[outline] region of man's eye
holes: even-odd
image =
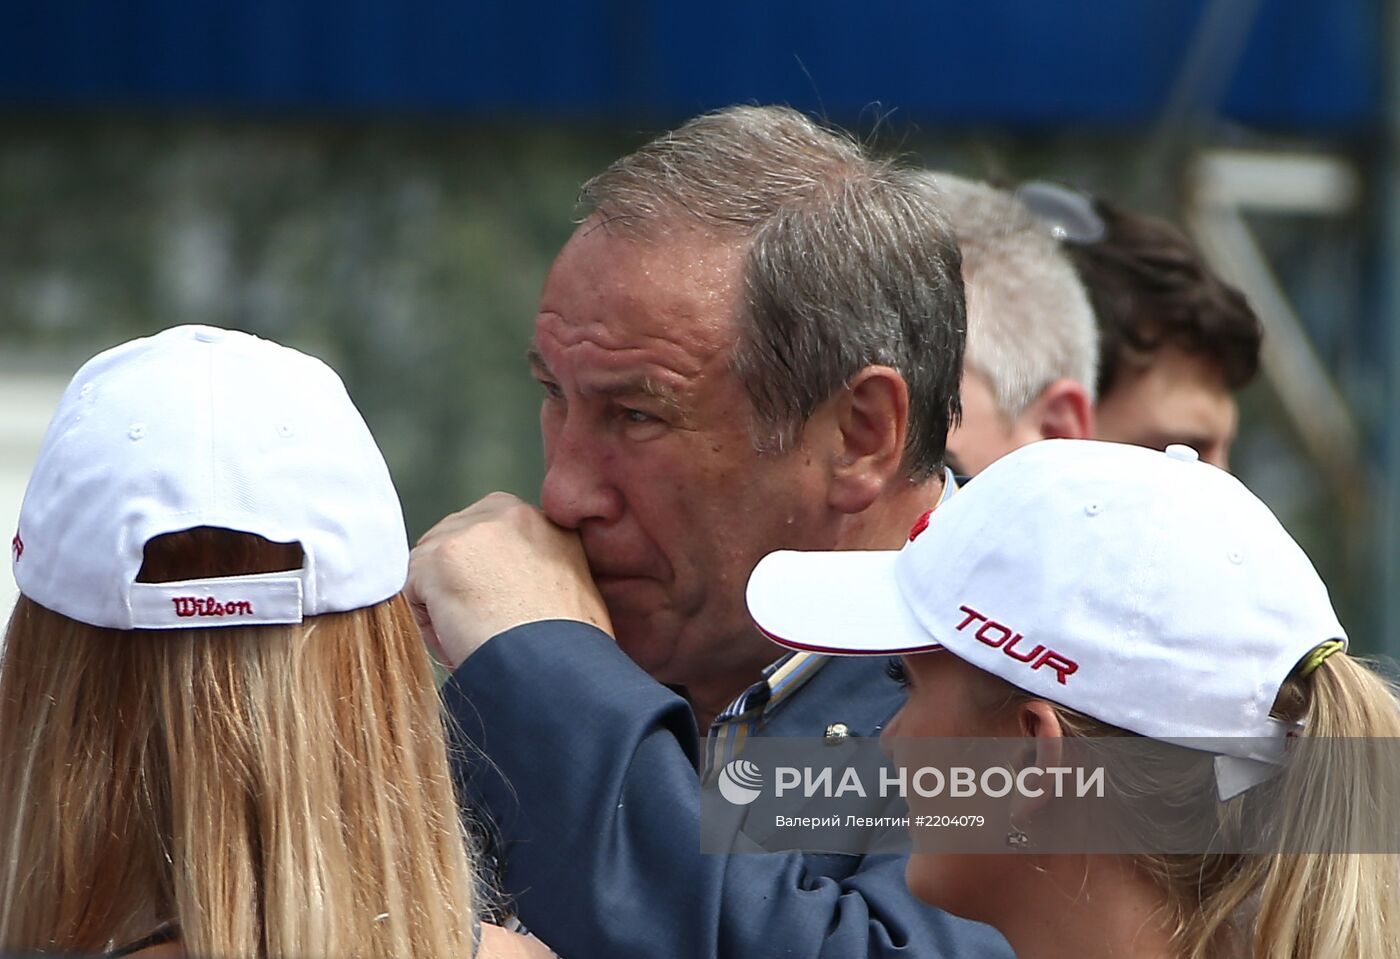
[[[658,422],[658,419],[650,414],[640,410],[626,408],[621,409],[621,415],[627,422],[637,424],[642,424]]]
[[[541,380],[537,380],[547,398],[552,399],[563,399],[563,392],[559,385],[551,381]]]

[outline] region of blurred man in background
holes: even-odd
[[[963,360],[964,308],[957,248],[929,191],[913,177],[788,109],[740,107],[697,118],[621,159],[583,187],[589,214],[557,257],[544,283],[528,360],[543,393],[541,420],[546,466],[540,510],[500,493],[440,522],[415,549],[408,588],[429,642],[455,673],[444,690],[454,719],[487,758],[467,784],[469,807],[486,810],[500,828],[503,884],[526,923],[564,956],[909,956],[969,959],[1010,955],[996,934],[914,903],[904,886],[904,856],[700,854],[700,767],[716,773],[754,736],[840,737],[875,735],[903,700],[881,663],[800,653],[780,655],[748,617],[743,590],[756,561],[774,549],[892,549],[951,489],[943,458]]]
[[[924,178],[938,196],[961,248],[967,312],[968,334],[961,391],[962,419],[948,438],[948,463],[958,475],[972,476],[1003,455],[1030,442],[1047,438],[1086,438],[1093,435],[1098,336],[1091,305],[1070,261],[1045,225],[1011,193],[945,173],[927,173]]]
[[[1236,433],[1238,413],[1233,394],[1251,381],[1258,370],[1262,328],[1244,296],[1213,273],[1198,250],[1179,229],[1164,220],[1132,213],[1100,199],[1093,199],[1051,184],[1024,185],[1017,193],[1060,234],[1092,301],[1101,334],[1098,377],[1097,436],[1160,449],[1177,442],[1194,448],[1203,460],[1228,469],[1230,447]]]

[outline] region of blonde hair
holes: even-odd
[[[1270,810],[1284,810],[1273,838],[1282,852],[1266,855],[1219,853],[1134,856],[1135,861],[1166,893],[1166,921],[1183,959],[1335,959],[1342,956],[1393,959],[1400,956],[1400,856],[1346,851],[1323,853],[1296,850],[1362,848],[1394,820],[1394,773],[1374,773],[1364,746],[1349,750],[1347,740],[1400,737],[1400,702],[1393,687],[1359,661],[1339,652],[1329,657],[1310,675],[1296,668],[1277,695],[1272,715],[1281,720],[1303,723],[1303,737],[1339,740],[1338,749],[1296,749],[1272,792],[1255,787],[1223,806],[1222,815],[1236,823],[1254,820],[1265,801]],[[1129,789],[1162,796],[1183,809],[1204,791],[1216,789],[1212,762],[1197,763],[1198,776],[1131,784]],[[1052,703],[1067,734],[1088,737],[1134,735]],[[1012,701],[1032,698],[1017,690]],[[1182,766],[1174,762],[1172,772],[1180,777]]]
[[[176,920],[185,952],[197,956],[471,956],[475,915],[471,863],[449,773],[440,708],[425,652],[401,595],[369,608],[314,617],[299,625],[124,632],[82,625],[21,597],[10,622],[0,667],[0,952],[54,951],[93,952],[145,935],[158,921]],[[148,544],[143,578],[153,581],[288,568],[285,547],[221,530],[195,530]]]

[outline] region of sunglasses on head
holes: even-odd
[[[1106,225],[1094,208],[1094,200],[1088,195],[1060,185],[1045,181],[1029,181],[1017,188],[1014,195],[1038,219],[1042,221],[1057,240],[1078,245],[1087,245],[1102,241],[1107,235]]]

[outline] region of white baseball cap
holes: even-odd
[[[300,622],[304,616],[371,606],[397,594],[406,580],[408,545],[402,510],[383,457],[336,373],[314,357],[244,333],[203,326],[180,326],[106,350],[83,365],[69,385],[49,426],[27,489],[12,547],[14,577],[22,594],[40,605],[89,625],[121,629],[159,629]],[[194,527],[214,527],[255,534],[278,543],[300,543],[305,564],[297,571],[154,584],[136,582],[148,540]]]
[[[1118,443],[1047,439],[1002,457],[922,522],[901,551],[775,552],[761,560],[747,584],[748,609],[761,630],[781,645],[836,654],[905,654],[942,648],[1021,689],[1139,735],[1201,747],[1235,760],[1215,763],[1222,799],[1272,775],[1292,726],[1269,717],[1278,690],[1300,659],[1324,642],[1347,639],[1314,566],[1267,507],[1229,473],[1198,461],[1195,451],[1180,445],[1161,452]]]

